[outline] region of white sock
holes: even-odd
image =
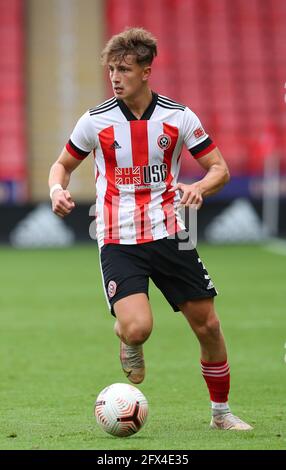
[[[224,414],[230,412],[230,408],[229,407],[228,402],[220,403],[215,402],[211,401],[212,415]]]

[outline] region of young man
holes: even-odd
[[[148,281],[150,277],[162,292],[174,310],[182,312],[199,340],[201,351],[201,363],[202,373],[209,390],[212,407],[211,427],[217,429],[250,430],[250,426],[231,413],[228,404],[230,376],[225,343],[213,302],[216,291],[210,278],[195,249],[179,250],[180,236],[186,232],[177,207],[196,205],[199,210],[205,197],[219,191],[229,179],[228,168],[218,149],[203,129],[198,117],[187,107],[151,91],[148,81],[151,73],[151,64],[157,53],[156,39],[142,28],[131,28],[110,39],[102,53],[103,63],[108,66],[114,97],[85,113],[78,121],[69,140],[58,159],[51,168],[49,182],[53,211],[62,218],[68,215],[75,205],[67,188],[71,174],[92,150],[95,158],[97,199],[97,233],[106,297],[112,313],[116,318],[114,329],[121,341],[120,356],[122,367],[129,380],[136,384],[144,380],[145,368],[142,346],[152,332],[152,313],[148,298]],[[181,150],[184,143],[206,172],[204,178],[190,185],[177,182]]]

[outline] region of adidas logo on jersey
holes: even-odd
[[[114,150],[119,149],[121,149],[122,148],[117,141],[116,139],[110,147],[110,148]]]

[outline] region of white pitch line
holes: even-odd
[[[271,239],[270,242],[265,245],[262,245],[261,248],[269,252],[280,255],[285,256],[286,256],[286,240],[275,239]]]

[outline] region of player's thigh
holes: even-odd
[[[147,295],[144,293],[134,293],[136,294],[129,295],[121,299],[114,303],[113,308],[117,319],[119,323],[122,330],[126,330],[129,328],[131,328],[143,330],[147,333],[152,331],[153,322],[153,318],[150,304]]]
[[[126,245],[108,244],[103,247],[100,254],[102,271],[103,283],[106,295],[106,299],[112,314],[115,315],[114,307],[122,298],[124,305],[123,310],[129,311],[129,303],[123,300],[137,293],[144,294],[144,300],[148,295],[149,278],[150,268],[147,254],[142,247],[135,245]],[[131,306],[131,310],[136,312],[132,301]],[[146,305],[143,311],[147,310]],[[146,301],[142,303],[145,305]]]
[[[161,291],[174,310],[175,311],[181,310],[179,306],[189,301],[195,301],[199,299],[205,299],[215,297],[217,293],[210,277],[195,248],[184,250],[180,249],[180,243],[176,238],[172,239],[167,238],[158,241],[153,247],[153,258],[154,268],[151,275],[152,280]],[[185,307],[185,311],[191,309]]]

